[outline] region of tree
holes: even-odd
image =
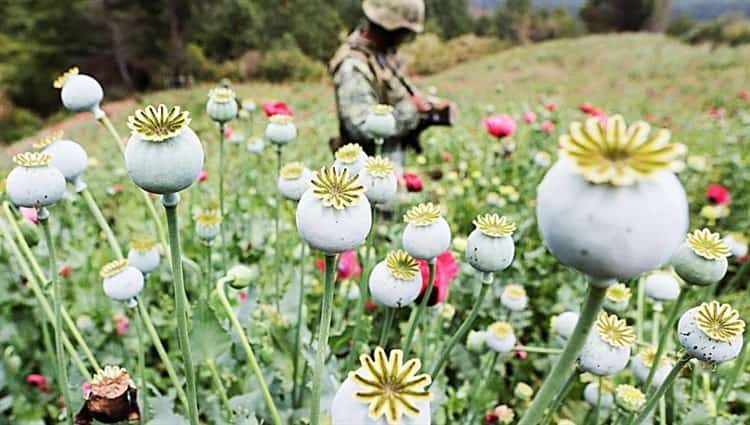
[[[652,13],[653,7],[653,0],[589,0],[580,13],[580,15],[590,32],[608,32],[639,31],[643,29]]]
[[[442,38],[449,39],[464,34],[472,32],[474,28],[474,19],[470,14],[468,9],[467,0],[425,0],[426,12],[426,18],[431,21],[438,30],[439,34]]]

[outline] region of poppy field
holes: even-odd
[[[71,117],[34,137],[3,149],[0,224],[0,424],[333,424],[740,424],[750,422],[750,379],[744,322],[750,318],[748,237],[750,197],[744,194],[750,174],[750,49],[690,46],[656,35],[634,34],[562,40],[508,50],[416,81],[426,92],[455,102],[461,112],[453,127],[432,128],[422,135],[422,152],[408,151],[404,166],[350,144],[331,154],[328,143],[338,126],[331,87],[324,83],[200,85],[107,104],[106,89],[83,69],[66,71],[51,85]],[[378,142],[392,132],[391,107],[378,104],[362,126]]]

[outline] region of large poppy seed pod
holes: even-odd
[[[528,297],[523,286],[514,284],[509,284],[504,289],[501,295],[501,304],[510,310],[515,312],[522,311],[528,306]]]
[[[497,321],[489,326],[485,333],[486,337],[485,342],[489,348],[499,353],[506,353],[511,352],[517,341],[512,327],[509,322]]]
[[[336,151],[333,166],[335,169],[340,170],[347,169],[351,175],[358,175],[365,166],[368,157],[360,145],[355,143],[350,143],[343,146]]]
[[[589,382],[584,389],[584,398],[591,406],[595,406],[599,403],[600,408],[604,410],[611,410],[614,406],[614,400],[612,384],[608,381],[603,381],[601,395],[599,395],[599,386],[598,382]]]
[[[146,274],[153,272],[158,268],[160,261],[160,253],[158,244],[153,240],[149,238],[138,238],[132,240],[130,244],[130,249],[127,257],[129,265],[141,271],[141,273]]]
[[[265,137],[272,143],[278,145],[284,145],[293,141],[297,135],[297,129],[293,121],[291,116],[285,115],[275,115],[269,118],[269,122],[265,130]]]
[[[451,232],[448,224],[441,214],[439,207],[431,203],[420,204],[408,210],[404,216],[404,220],[407,224],[402,235],[402,242],[405,250],[412,256],[418,259],[430,260],[435,258],[444,252],[449,248],[451,240]]]
[[[645,294],[654,300],[659,301],[672,301],[678,298],[680,291],[681,291],[679,282],[671,272],[663,271],[657,271],[646,276],[644,282],[643,282]]]
[[[138,296],[144,287],[144,278],[142,272],[135,267],[129,265],[128,260],[117,260],[104,265],[99,273],[103,280],[103,289],[106,295],[111,299],[117,301],[128,301]]]
[[[65,192],[65,177],[58,169],[50,165],[51,156],[45,153],[25,152],[14,156],[13,161],[16,165],[6,177],[6,190],[12,202],[19,207],[40,208],[54,204],[62,198]]]
[[[309,188],[302,196],[297,206],[296,215],[296,222],[299,233],[303,240],[311,246],[328,254],[336,254],[356,248],[364,242],[372,227],[372,216],[369,203],[364,194],[365,189],[357,176],[351,177],[347,170],[339,171],[333,168],[324,168],[313,175]]]
[[[639,382],[643,383],[647,380],[651,369],[653,367],[655,358],[655,350],[650,347],[642,350],[631,360],[631,370]],[[659,365],[654,373],[651,385],[654,387],[660,387],[670,372],[672,367],[672,363],[665,356],[660,359]]]
[[[51,157],[50,165],[58,169],[69,183],[76,183],[81,175],[86,171],[88,164],[88,157],[86,152],[79,144],[69,140],[62,139],[63,133],[61,131],[51,134],[33,145],[35,149],[39,149]]]
[[[103,90],[98,81],[89,75],[79,74],[79,68],[73,67],[58,77],[53,83],[53,87],[61,90],[61,100],[66,109],[73,112],[92,112],[97,120],[104,117],[105,113],[101,110],[100,105],[103,98]]]
[[[731,252],[718,233],[712,233],[706,228],[692,232],[688,235],[686,240],[673,255],[671,262],[676,274],[686,282],[693,285],[706,286],[717,283],[725,276],[728,266],[727,257]]]
[[[132,133],[125,150],[125,160],[128,173],[137,186],[148,192],[165,195],[178,192],[194,184],[203,167],[204,154],[200,140],[189,126],[190,120],[188,111],[183,111],[177,106],[170,108],[164,105],[155,106],[149,105],[138,111],[128,118],[128,126]]]
[[[222,217],[218,209],[212,208],[198,211],[194,214],[195,228],[196,236],[205,243],[209,244],[213,242],[220,232],[220,226],[222,221]]]
[[[683,314],[678,323],[678,339],[689,355],[702,361],[713,363],[722,363],[736,358],[742,348],[745,323],[740,317],[738,312],[728,304],[721,304],[715,300],[691,309]]]
[[[405,307],[413,303],[421,292],[422,280],[418,262],[403,250],[396,250],[388,254],[385,260],[378,263],[373,269],[369,278],[369,287],[372,298],[378,303],[393,308]]]
[[[603,308],[609,312],[620,313],[627,309],[631,295],[631,290],[625,285],[621,283],[617,283],[607,288],[603,305]]]
[[[393,112],[393,106],[383,104],[379,104],[372,107],[363,124],[362,129],[376,139],[385,139],[393,136],[396,132],[396,121]]]
[[[631,385],[625,384],[621,384],[616,387],[614,392],[615,394],[615,401],[618,406],[629,412],[635,412],[640,410],[646,402],[646,398],[641,390]]]
[[[468,350],[475,352],[480,352],[484,351],[486,344],[486,331],[478,331],[470,330],[467,336],[466,341],[466,346]]]
[[[383,157],[378,156],[376,157],[370,157],[366,159],[364,169],[360,171],[359,175],[362,183],[366,189],[365,194],[370,202],[374,204],[384,204],[389,202],[395,198],[398,185],[392,162],[388,159]]]
[[[552,323],[553,332],[562,338],[567,340],[573,332],[579,318],[579,313],[570,311],[566,311],[554,317]]]
[[[731,253],[734,257],[739,258],[745,257],[748,253],[748,239],[744,235],[736,233],[728,233],[723,239],[725,243],[730,249]]]
[[[84,395],[84,406],[75,417],[75,424],[80,425],[91,425],[94,420],[102,423],[111,424],[123,422],[136,423],[140,421],[140,413],[138,403],[137,389],[126,370],[118,367],[107,366],[95,375]]]
[[[467,260],[474,268],[482,272],[494,272],[506,269],[513,261],[515,249],[512,234],[516,228],[515,223],[497,214],[485,214],[477,217],[473,222],[476,228],[469,236],[467,240],[466,254]]]
[[[361,366],[355,371],[349,373],[347,378],[337,391],[331,405],[331,425],[431,425],[430,408],[431,393],[426,388],[432,383],[429,374],[417,374],[421,366],[420,360],[416,358],[404,362],[402,350],[393,350],[387,355],[381,347],[377,347],[372,356],[365,354],[360,356]]]
[[[237,117],[238,111],[239,110],[234,91],[228,88],[222,87],[217,87],[210,90],[208,96],[209,98],[206,104],[206,110],[209,117],[214,121],[221,123],[226,123]]]
[[[579,365],[583,370],[598,376],[610,376],[622,370],[626,367],[630,357],[630,347],[634,344],[636,339],[632,327],[628,326],[624,319],[620,319],[616,316],[605,313],[600,313],[593,330],[589,335],[582,351],[578,359]]]
[[[312,172],[308,169],[300,162],[291,162],[284,165],[281,169],[277,184],[279,192],[286,198],[293,201],[298,201],[304,193],[309,187],[310,182],[312,178]]]
[[[339,295],[342,299],[353,300],[358,300],[360,297],[360,291],[358,286],[356,282],[350,279],[346,279],[340,283],[339,288]]]
[[[612,116],[604,124],[597,118],[588,119],[585,124],[572,123],[569,134],[560,136],[560,159],[547,173],[538,188],[536,213],[542,238],[550,251],[559,261],[592,277],[592,284],[603,286],[613,283],[612,279],[627,279],[657,268],[667,262],[681,242],[688,227],[688,206],[685,191],[673,172],[682,165],[677,159],[685,150],[684,146],[669,143],[670,132],[661,130],[650,136],[650,126],[644,122],[638,122],[628,127],[621,116]]]

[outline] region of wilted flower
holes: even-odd
[[[338,170],[348,170],[351,176],[358,175],[365,166],[365,164],[368,158],[361,146],[356,143],[350,143],[343,146],[336,151],[333,167]]]
[[[38,224],[38,210],[35,208],[23,207],[19,208],[22,218],[27,222],[33,224]]]
[[[677,275],[690,284],[704,286],[711,285],[720,281],[727,272],[728,264],[727,258],[731,253],[729,248],[718,233],[712,233],[709,229],[705,228],[688,234],[687,239],[679,248],[673,256],[671,262]]]
[[[65,191],[65,177],[58,169],[50,165],[51,156],[45,153],[27,152],[13,156],[13,161],[16,165],[6,178],[6,189],[11,201],[19,207],[40,208],[54,204],[61,199]]]
[[[743,100],[750,100],[750,91],[743,89],[737,93],[737,95],[738,99]]]
[[[588,115],[590,115],[594,114],[597,110],[592,104],[588,103],[584,103],[579,106],[580,111]]]
[[[419,176],[413,173],[404,173],[402,177],[407,191],[412,192],[421,192],[423,188],[422,180]]]
[[[618,372],[625,368],[630,358],[630,347],[637,341],[632,328],[627,325],[625,320],[603,312],[599,316],[592,331],[589,335],[578,360],[581,369],[598,376],[608,376]]]
[[[293,114],[291,110],[284,101],[279,101],[274,102],[270,101],[263,101],[261,104],[263,110],[267,117],[271,117],[277,115],[281,115],[292,116]]]
[[[427,305],[432,306],[442,302],[447,298],[449,291],[450,285],[458,272],[458,267],[453,255],[450,251],[446,251],[436,257],[436,269],[435,273],[434,286]],[[429,275],[429,267],[427,261],[423,260],[418,260],[419,265],[422,278],[422,287],[417,302],[421,302],[421,298],[427,288]]]
[[[126,335],[129,329],[129,320],[127,316],[121,313],[117,313],[112,316],[113,323],[115,323],[116,331],[117,335],[122,336]]]
[[[740,353],[743,343],[743,335],[745,328],[745,323],[740,317],[739,312],[727,304],[721,304],[715,300],[691,309],[684,313],[678,322],[678,339],[689,355],[702,361],[713,363],[720,363],[732,360]]]
[[[197,180],[200,184],[201,183],[205,182],[208,178],[208,172],[205,168],[201,170],[197,178]]]
[[[719,184],[710,184],[706,189],[706,197],[712,204],[717,205],[723,206],[731,204],[731,196],[729,190],[725,187]]]
[[[402,237],[402,242],[405,249],[409,254],[418,259],[424,259],[429,260],[435,258],[449,248],[451,240],[451,232],[448,224],[441,214],[440,207],[431,203],[420,204],[408,210],[404,216],[404,220],[407,224]]]
[[[137,390],[127,371],[121,368],[107,365],[103,370],[97,372],[84,395],[84,406],[75,417],[76,425],[91,425],[94,420],[104,423],[116,423],[124,421],[137,422],[141,419],[138,403]]]
[[[515,120],[511,116],[504,114],[490,116],[483,119],[482,122],[485,128],[490,135],[500,138],[509,137],[515,132],[516,128]]]
[[[388,307],[397,308],[409,305],[419,296],[422,285],[422,278],[417,261],[403,250],[398,250],[389,253],[384,261],[379,262],[372,270],[369,280],[369,287],[373,299],[379,303]]]

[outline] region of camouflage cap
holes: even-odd
[[[418,33],[422,32],[425,13],[425,9],[424,0],[363,0],[363,11],[369,20],[381,26],[387,30],[392,31],[403,28]]]

